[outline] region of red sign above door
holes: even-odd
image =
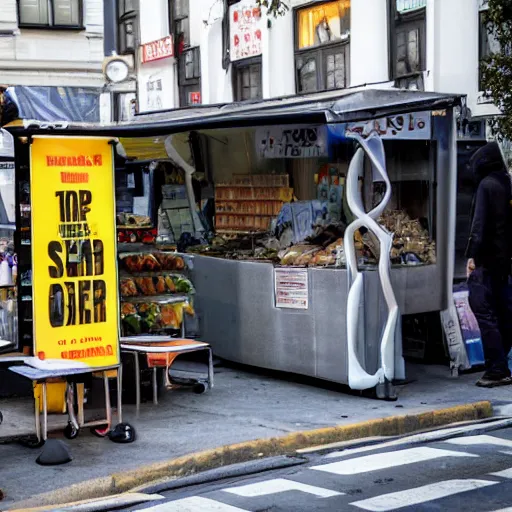
[[[168,36],[158,40],[141,45],[142,55],[142,62],[146,63],[174,56],[174,48],[172,36]]]

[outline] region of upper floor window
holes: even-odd
[[[178,81],[180,100],[180,106],[188,106],[201,103],[201,91],[200,52],[200,47],[185,49],[178,59]]]
[[[134,53],[136,48],[138,37],[138,24],[139,0],[117,0],[118,30],[118,53],[122,55],[125,54]]]
[[[426,67],[426,0],[391,0],[391,21],[390,25],[391,33],[391,70],[393,78],[398,78],[423,71]]]
[[[169,13],[170,17],[169,24],[169,30],[171,34],[173,34],[176,50],[176,55],[179,57],[190,44],[189,10],[189,0],[169,0]]]
[[[246,101],[262,99],[262,66],[261,57],[256,57],[251,59],[246,59],[233,63],[233,83],[234,101]]]
[[[344,88],[349,85],[349,51],[350,29],[350,0],[336,0],[314,5],[296,10],[296,53],[295,57],[296,71],[296,88],[298,93]]]
[[[483,90],[482,81],[482,60],[499,51],[500,49],[499,44],[494,34],[490,31],[488,26],[485,21],[486,10],[488,9],[487,2],[481,2],[479,14],[479,90]]]
[[[18,13],[19,25],[22,27],[49,27],[62,29],[67,28],[78,29],[82,28],[83,20],[83,4],[82,0],[18,0]]]

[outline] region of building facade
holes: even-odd
[[[323,90],[363,86],[392,87],[467,94],[467,116],[473,121],[498,113],[480,88],[479,60],[493,46],[482,26],[482,12],[487,8],[485,0],[285,0],[290,9],[277,18],[266,16],[253,0],[138,0],[138,41],[135,45],[137,68],[137,95],[139,112],[148,112],[199,103],[218,103],[264,99]],[[480,130],[482,125],[471,123],[470,131]],[[167,37],[168,45],[162,43]]]
[[[62,119],[66,120],[95,122],[112,119],[109,94],[105,94],[105,81],[102,71],[103,57],[103,0],[1,0],[0,15],[0,85],[11,87],[23,111],[24,117],[32,117],[44,120]]]

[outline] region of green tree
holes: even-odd
[[[281,0],[257,0],[257,4],[261,7],[267,8],[267,14],[276,17],[284,15],[289,9],[287,3]]]
[[[491,52],[483,58],[481,65],[482,78],[482,88],[503,114],[489,121],[493,134],[500,140],[507,139],[512,141],[512,0],[489,0],[484,19],[485,27],[489,41],[493,43]]]

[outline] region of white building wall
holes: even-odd
[[[268,81],[267,89],[263,88],[268,92],[268,97],[277,97],[291,95],[295,94],[295,74],[294,51],[295,42],[294,39],[294,31],[293,16],[290,12],[278,19],[270,18],[271,28],[267,31],[268,53],[263,55],[263,63],[267,62],[268,66],[262,69],[268,73],[263,73],[263,79]]]
[[[0,29],[3,34],[0,38],[0,82],[5,85],[24,85],[101,87],[105,84],[102,73],[103,49],[103,0],[84,0],[84,17],[85,31],[56,30],[18,29],[16,0],[0,0]]]
[[[358,86],[364,84],[387,81],[389,76],[387,0],[366,0],[362,1],[352,0],[351,9],[350,60],[350,86]]]
[[[176,108],[179,104],[176,81],[176,59],[172,57],[142,64],[139,54],[138,61],[137,85],[138,89],[138,107],[140,113]],[[140,0],[140,41],[141,45],[162,39],[170,34],[169,25],[168,4],[167,0]],[[157,89],[157,85],[161,86],[161,90]]]
[[[425,90],[430,91],[467,94],[469,106],[474,117],[494,114],[497,110],[491,105],[481,104],[481,93],[478,89],[479,43],[479,6],[482,0],[427,0]],[[366,84],[382,83],[382,87],[389,87],[389,45],[387,0],[352,0],[351,12],[350,67],[350,85],[354,87]],[[223,0],[190,0],[190,32],[191,46],[200,46],[202,103],[225,103],[233,100],[231,65],[226,71],[222,66],[222,30]],[[294,8],[310,4],[312,0],[287,0],[291,10],[285,15],[276,19],[271,17],[262,29],[262,89],[264,99],[295,94],[295,59]],[[164,26],[167,21],[167,0],[141,0],[141,35],[143,40],[154,40],[165,32]],[[11,12],[0,16],[7,24]],[[0,38],[0,55],[6,42]],[[142,5],[152,5],[150,9],[144,9]]]

